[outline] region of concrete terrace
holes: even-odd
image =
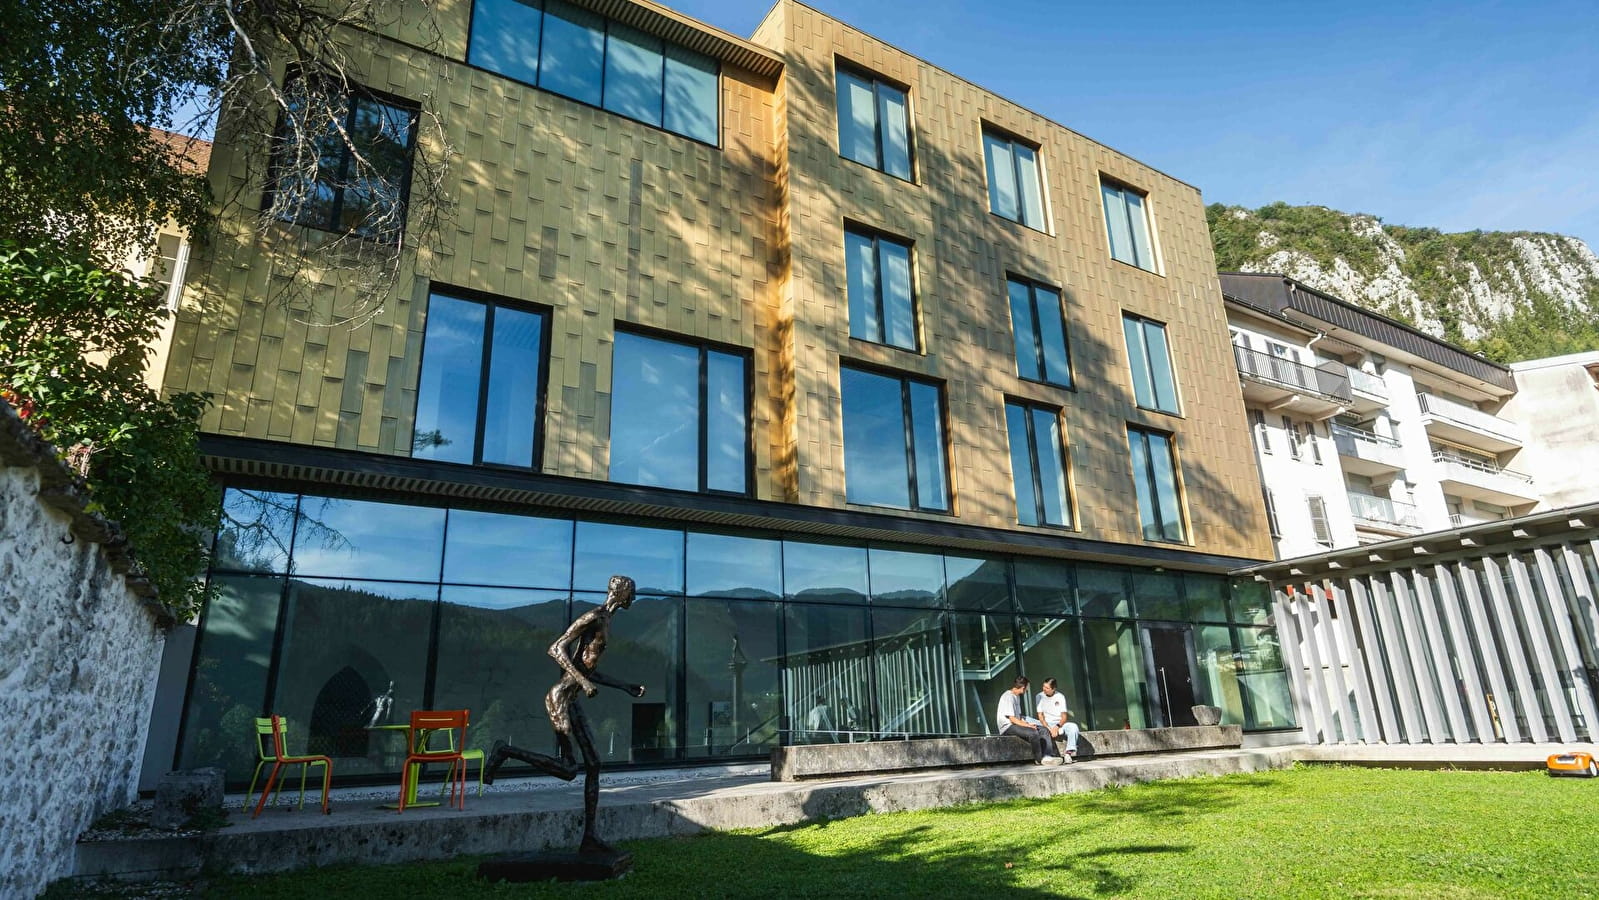
[[[1593,745],[1294,746],[1185,752],[1092,760],[1061,767],[1022,765],[892,774],[808,782],[772,782],[766,765],[605,775],[602,784],[599,832],[613,842],[731,829],[773,827],[873,813],[924,809],[1021,798],[1041,798],[1139,782],[1285,768],[1299,762],[1438,768],[1536,768],[1550,753]],[[581,826],[581,786],[537,778],[500,782],[481,797],[469,796],[465,812],[444,807],[409,809],[403,815],[378,805],[394,799],[395,790],[349,789],[335,792],[333,815],[321,816],[309,795],[305,812],[278,807],[253,820],[238,808],[243,796],[230,797],[229,827],[197,836],[138,837],[79,843],[74,875],[137,879],[180,878],[207,872],[266,872],[338,864],[384,864],[576,845]],[[438,790],[436,782],[424,786],[424,800]]]

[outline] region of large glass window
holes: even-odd
[[[946,614],[937,611],[878,608],[872,612],[873,658],[875,674],[875,697],[882,736],[892,738],[909,735],[945,735],[961,732],[953,713],[958,702],[953,689],[952,664],[956,654]]]
[[[1170,435],[1129,427],[1128,432],[1135,486],[1137,493],[1143,537],[1149,540],[1180,542],[1185,539],[1173,446]]]
[[[573,569],[574,585],[577,589],[598,592],[606,590],[611,575],[620,574],[633,578],[638,593],[679,594],[684,588],[684,533],[677,529],[640,527],[628,525],[581,521],[577,523]]]
[[[783,562],[785,598],[790,601],[864,604],[869,596],[867,554],[866,547],[783,541]]]
[[[689,532],[687,542],[687,593],[694,597],[775,600],[782,596],[782,559],[781,544],[775,540],[727,535]]]
[[[845,231],[845,242],[850,331],[852,337],[915,351],[918,345],[915,300],[911,267],[911,245],[863,229],[851,228]]]
[[[1116,620],[1084,619],[1082,623],[1093,715],[1089,728],[1102,730],[1150,727],[1145,712],[1145,700],[1148,690],[1136,624],[1130,621]]]
[[[536,467],[538,462],[547,317],[544,313],[435,292],[430,296],[412,442],[412,456],[460,463]]]
[[[941,389],[930,383],[843,367],[841,373],[846,490],[848,502],[922,510],[947,511],[949,507]]]
[[[836,77],[840,155],[906,180],[912,179],[907,97],[904,90],[869,76],[861,75],[839,67]]]
[[[602,671],[626,683],[645,685],[646,695],[638,699],[620,690],[602,688],[597,696],[581,700],[602,761],[644,763],[669,761],[678,758],[684,741],[680,730],[678,677],[683,653],[682,598],[651,596],[638,595],[630,609],[612,618]],[[572,614],[574,619],[604,603],[603,593],[573,595]]]
[[[686,605],[685,675],[687,732],[686,753],[689,757],[745,756],[768,751],[781,740],[781,652],[779,607],[771,603],[689,599]]]
[[[748,388],[745,356],[618,331],[615,338],[613,364],[610,481],[709,492],[748,493]]]
[[[1071,507],[1067,485],[1064,446],[1058,410],[1007,401],[1006,417],[1018,521],[1025,525],[1052,525],[1068,527],[1072,525]]]
[[[458,509],[449,511],[442,579],[448,583],[565,589],[570,588],[574,522],[568,519],[556,519]]]
[[[220,766],[230,773],[250,772],[258,760],[254,742],[253,718],[264,715],[266,691],[284,581],[281,576],[228,575],[211,578],[215,594],[205,612],[196,649],[197,659],[187,706],[180,760],[184,766]]]
[[[869,568],[873,603],[900,606],[931,607],[943,605],[945,592],[945,574],[942,558],[921,552],[872,548],[869,554]]]
[[[1007,284],[1018,373],[1022,378],[1065,386],[1071,386],[1070,362],[1063,309],[1059,292],[1051,288],[1018,278],[1008,278]]]
[[[1124,315],[1123,320],[1125,342],[1131,368],[1136,403],[1141,407],[1171,413],[1178,413],[1178,403],[1168,344],[1164,325],[1132,315]]]
[[[1133,189],[1102,179],[1102,195],[1112,258],[1151,271],[1157,270],[1150,240],[1145,195]]]
[[[1029,715],[1037,716],[1036,699],[1046,678],[1056,678],[1056,689],[1066,697],[1070,718],[1082,728],[1089,727],[1087,716],[1088,687],[1082,664],[1083,660],[1077,621],[1073,619],[1022,617],[1017,621],[1024,645],[1023,660],[1025,673],[1032,683],[1023,703]]]
[[[989,191],[990,210],[995,214],[1041,231],[1046,230],[1042,172],[1037,149],[1009,137],[986,129],[982,132]]]
[[[1265,628],[1237,628],[1241,649],[1238,654],[1238,679],[1239,689],[1245,704],[1246,726],[1252,729],[1290,728],[1296,725],[1289,675],[1285,668],[1277,630]]]
[[[561,0],[475,0],[468,56],[471,63],[508,77],[708,144],[718,143],[719,115],[718,66],[715,60]]]
[[[787,604],[785,611],[785,648],[782,671],[787,710],[785,727],[791,743],[829,743],[849,741],[856,733],[869,732],[873,724],[871,653],[866,609],[810,604]]]
[[[959,732],[967,734],[989,734],[997,730],[994,712],[1001,693],[1009,688],[1020,671],[1017,658],[1013,617],[971,614],[952,614],[950,618],[954,632],[957,655],[958,719]]]
[[[328,231],[347,232],[365,236],[396,237],[403,223],[417,108],[381,98],[357,88],[332,105],[336,120],[308,125],[322,129],[312,137],[317,148],[314,177],[307,176],[308,162],[290,155],[296,142],[283,130],[274,139],[272,164],[272,202],[283,220]],[[331,91],[335,88],[294,77],[286,87],[286,98],[298,114],[308,104],[310,91]],[[358,153],[364,166],[357,168],[353,162]]]

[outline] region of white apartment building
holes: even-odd
[[[1221,284],[1278,558],[1289,558],[1532,512],[1541,497],[1520,455],[1528,442],[1525,427],[1501,414],[1517,387],[1511,371],[1404,325],[1277,274],[1221,273]]]
[[[1518,392],[1506,403],[1502,414],[1524,427],[1529,440],[1517,463],[1536,476],[1543,508],[1557,508],[1599,501],[1599,350],[1511,364]]]

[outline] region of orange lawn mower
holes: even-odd
[[[1547,773],[1551,776],[1599,778],[1599,765],[1591,753],[1579,751],[1573,751],[1547,756]]]

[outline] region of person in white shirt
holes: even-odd
[[[1047,726],[1037,720],[1024,715],[1022,698],[1030,684],[1026,677],[1020,676],[1015,679],[1012,687],[1001,695],[996,712],[996,722],[999,734],[1019,736],[1032,744],[1036,763],[1043,765],[1061,765],[1063,761]]]
[[[1065,739],[1067,757],[1076,757],[1080,729],[1077,724],[1069,720],[1070,714],[1064,695],[1057,690],[1057,680],[1052,677],[1044,680],[1041,692],[1036,695],[1035,705],[1039,718],[1047,728],[1053,739]]]

